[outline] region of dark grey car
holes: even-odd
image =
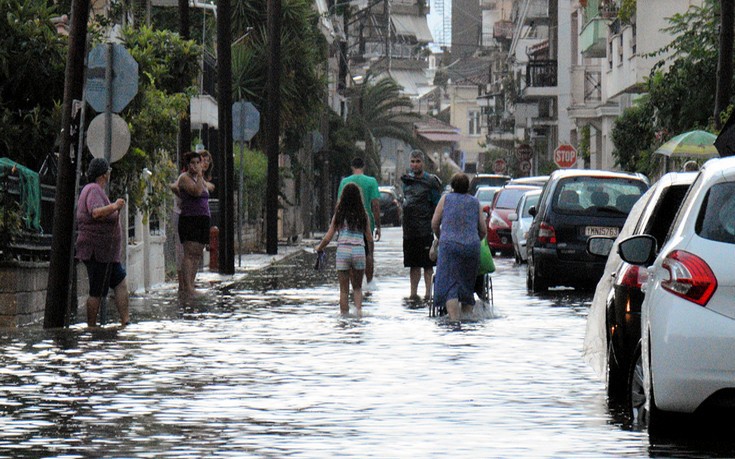
[[[644,177],[634,174],[596,170],[566,169],[553,172],[542,193],[537,207],[529,211],[534,217],[527,239],[528,268],[527,275],[527,287],[534,292],[544,291],[553,286],[569,286],[577,288],[589,288],[597,284],[604,271],[605,260],[587,253],[586,244],[588,237],[595,235],[617,237],[633,205],[648,188],[648,184]]]

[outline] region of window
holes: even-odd
[[[480,112],[476,110],[468,111],[468,135],[480,135],[481,131],[480,122]]]
[[[715,185],[708,191],[699,214],[695,229],[698,235],[706,239],[733,244],[735,244],[735,184],[731,183],[723,183]]]

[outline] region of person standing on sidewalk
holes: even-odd
[[[360,188],[362,195],[364,207],[368,217],[370,225],[370,232],[375,235],[373,240],[377,241],[380,240],[381,233],[380,214],[380,194],[377,180],[373,177],[364,174],[365,163],[363,159],[359,157],[354,157],[351,163],[352,175],[343,178],[340,184],[338,192],[338,199],[340,198],[344,188],[349,183],[354,183]],[[374,255],[366,242],[365,246],[366,254],[365,276],[367,284],[365,290],[369,291],[373,288],[374,266]]]
[[[114,291],[115,301],[122,326],[126,326],[129,321],[128,298],[128,290],[125,270],[120,263],[121,257],[122,238],[120,222],[120,212],[125,205],[124,199],[120,198],[111,203],[105,191],[110,179],[111,169],[106,158],[94,158],[89,164],[87,175],[89,182],[82,190],[78,199],[76,215],[78,230],[76,245],[76,258],[84,262],[87,269],[89,280],[89,296],[86,301],[87,317],[87,326],[92,327],[96,326],[102,299],[106,297],[110,286]]]
[[[413,150],[410,155],[410,172],[401,177],[404,192],[403,243],[404,267],[410,268],[410,298],[415,300],[418,296],[417,291],[422,272],[425,285],[425,299],[430,300],[432,296],[432,285],[433,269],[435,262],[430,259],[429,252],[434,238],[431,225],[434,212],[441,197],[441,182],[438,177],[424,171],[424,154],[419,150]]]
[[[364,206],[360,188],[355,183],[347,183],[343,189],[328,231],[322,240],[315,248],[318,253],[323,252],[336,233],[339,233],[336,257],[336,267],[340,289],[340,312],[345,316],[349,311],[348,299],[350,282],[352,284],[354,301],[358,316],[361,314],[362,302],[362,280],[366,264],[366,252],[372,252],[373,241],[368,218]]]
[[[179,191],[181,213],[179,218],[178,231],[184,250],[184,258],[182,264],[182,279],[184,284],[179,292],[186,296],[192,296],[197,294],[195,287],[195,278],[201,260],[204,247],[209,241],[210,217],[208,185],[203,176],[201,154],[197,152],[189,152],[184,155],[187,170],[179,176],[176,187]]]

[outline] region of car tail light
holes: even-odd
[[[543,244],[556,244],[557,242],[555,231],[554,227],[546,222],[542,222],[539,227],[538,241]]]
[[[617,285],[630,288],[641,289],[642,283],[645,282],[646,270],[641,270],[639,266],[626,263],[623,264],[617,277]]]
[[[509,228],[508,224],[502,219],[502,217],[497,214],[498,213],[493,212],[490,219],[490,226],[494,228]]]
[[[668,271],[670,278],[661,282],[662,287],[669,292],[693,302],[701,306],[705,306],[712,296],[717,288],[717,281],[712,271],[705,261],[693,254],[685,251],[674,250],[663,260],[662,267]]]

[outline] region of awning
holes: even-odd
[[[414,37],[419,42],[423,42],[427,43],[433,41],[433,37],[429,28],[426,16],[416,16],[410,15],[392,14],[391,19],[397,35]]]
[[[415,70],[391,70],[390,75],[399,85],[403,87],[403,91],[401,93],[410,97],[416,97],[426,92],[422,89],[424,88],[430,87],[430,83],[423,71]]]
[[[457,133],[443,132],[444,133],[432,132],[418,132],[418,135],[430,141],[435,142],[459,142],[461,139],[461,135]]]

